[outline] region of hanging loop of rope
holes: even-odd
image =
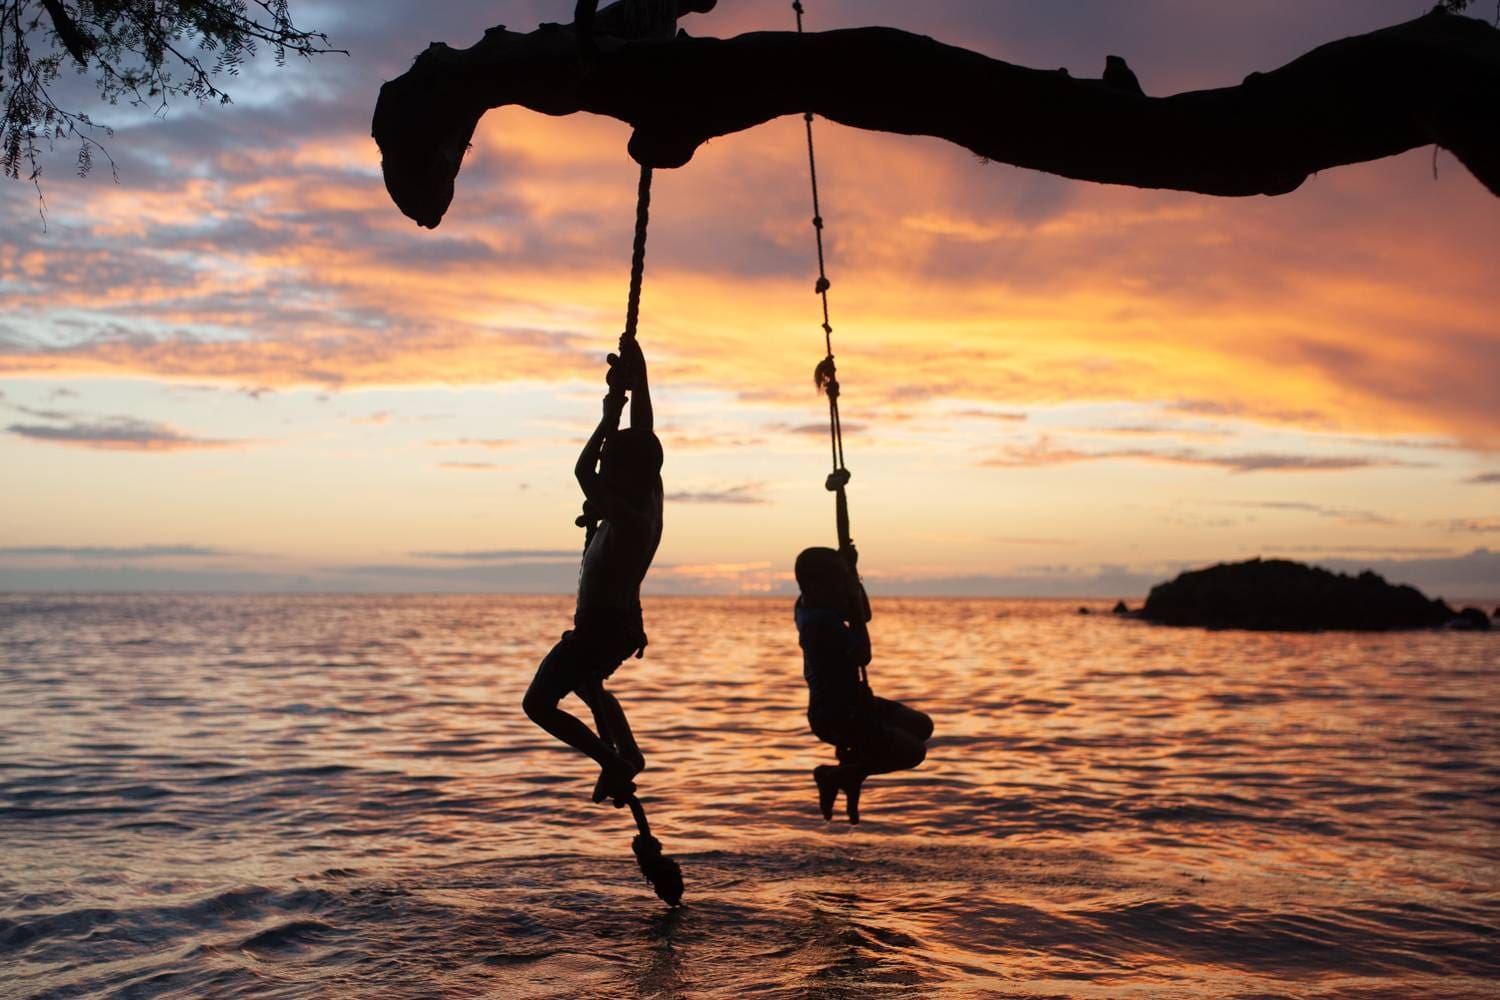
[[[816,366],[814,374],[815,385],[827,396],[829,407],[830,444],[832,470],[825,482],[826,489],[836,494],[836,525],[840,549],[852,547],[846,490],[851,475],[845,464],[839,403],[840,391],[831,339],[832,329],[827,295],[831,284],[826,272],[826,259],[823,238],[824,222],[820,204],[812,123],[815,115],[806,111],[803,116],[805,126],[813,210],[812,225],[814,229],[818,264],[818,275],[814,291],[820,297],[822,309],[822,327],[825,337],[825,356]],[[804,7],[800,0],[794,0],[791,6],[795,13],[798,33],[803,33]]]

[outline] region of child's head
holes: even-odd
[[[658,483],[663,462],[663,450],[658,438],[651,432],[634,428],[626,428],[609,435],[603,450],[600,474],[608,485],[632,497],[644,496]]]
[[[810,547],[799,553],[795,562],[794,572],[805,606],[845,611],[849,602],[852,582],[850,570],[843,556],[835,549],[824,547]]]

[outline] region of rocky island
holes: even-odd
[[[1138,616],[1145,620],[1168,625],[1261,630],[1365,630],[1378,631],[1449,626],[1475,628],[1489,626],[1487,616],[1456,612],[1441,599],[1431,599],[1412,586],[1391,584],[1371,570],[1352,576],[1289,560],[1259,558],[1180,573],[1174,580],[1154,586]]]

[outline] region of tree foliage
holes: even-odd
[[[261,48],[269,48],[279,66],[291,52],[305,57],[332,50],[325,34],[300,28],[293,21],[285,0],[0,0],[0,169],[11,179],[38,179],[38,154],[58,141],[78,141],[77,165],[80,176],[89,173],[95,153],[108,154],[98,139],[112,133],[86,111],[58,99],[54,88],[69,65],[81,76],[91,76],[100,101],[111,106],[122,101],[160,113],[174,97],[230,103],[230,96],[219,84],[223,76],[234,76]]]
[[[1477,1],[1475,0],[1439,0],[1435,8],[1449,13],[1462,14]],[[1497,0],[1496,9],[1496,17],[1500,20],[1500,0]]]

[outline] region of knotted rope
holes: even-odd
[[[845,464],[839,403],[840,390],[831,340],[832,328],[830,320],[828,297],[830,282],[826,273],[826,259],[823,238],[824,221],[821,213],[811,112],[803,114],[805,126],[813,210],[812,224],[814,229],[819,272],[814,291],[820,296],[822,311],[822,327],[825,337],[825,356],[816,366],[814,374],[815,385],[828,397],[832,471],[825,481],[826,488],[836,494],[836,529],[841,550],[851,545],[846,487],[851,475]],[[797,0],[791,6],[795,13],[798,33],[803,34],[803,4]]]

